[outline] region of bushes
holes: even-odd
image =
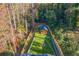
[[[71,55],[75,55],[75,51],[77,50],[77,43],[73,40],[68,38],[64,38],[64,40],[61,44],[61,46],[63,50],[64,55],[68,55],[67,56]]]
[[[73,39],[66,36],[65,35],[63,32],[65,30],[61,29],[58,29],[60,30],[56,30],[54,31],[57,38],[59,39],[57,40],[59,44],[60,45],[64,55],[68,55],[66,56],[73,55],[79,55],[79,53],[75,52],[79,50],[78,44],[79,44],[79,43],[77,43],[78,42]],[[66,33],[66,32],[65,31],[65,33]]]
[[[48,22],[47,23],[58,39],[58,43],[60,44],[63,50],[64,55],[77,55],[79,54],[75,51],[79,50],[78,45],[79,43],[75,42],[77,41],[64,36],[64,32],[65,34],[67,30],[68,32],[69,28],[71,31],[76,29],[77,25],[76,22],[77,24],[77,19],[78,13],[79,11],[77,10],[79,5],[79,4],[40,4],[39,11],[38,9],[39,13],[39,17],[42,18],[41,16],[43,16],[48,19]]]
[[[1,53],[0,52],[0,56],[14,56],[12,52],[5,51]]]

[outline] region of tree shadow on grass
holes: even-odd
[[[43,53],[54,55],[53,45],[51,43],[51,39],[52,39],[49,34],[49,32],[44,39],[44,42],[42,47],[43,51]]]

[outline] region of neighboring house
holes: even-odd
[[[42,24],[43,25],[39,25],[39,29],[41,34],[47,34],[48,33],[48,29],[47,26]]]

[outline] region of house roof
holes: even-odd
[[[40,25],[39,28],[41,30],[48,30],[47,26],[43,25]]]

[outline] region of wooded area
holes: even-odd
[[[54,34],[56,39],[58,43],[61,48],[64,55],[79,55],[79,4],[75,3],[77,4],[74,3],[70,4],[66,3],[56,4],[57,3],[44,4],[40,3],[42,4],[23,4],[25,3],[21,4],[23,3],[19,4],[12,4],[8,3],[10,4],[0,4],[0,51],[1,53],[4,52],[4,51],[11,52],[15,54],[18,54],[16,53],[20,54],[24,44],[25,44],[25,40],[27,40],[27,36],[30,31],[34,28],[35,31],[37,27],[33,27],[32,22],[36,21],[34,20],[39,20],[43,19],[43,20],[47,19],[48,20],[45,24],[49,26],[52,32],[52,34]],[[0,54],[0,56],[1,55],[3,54]]]

